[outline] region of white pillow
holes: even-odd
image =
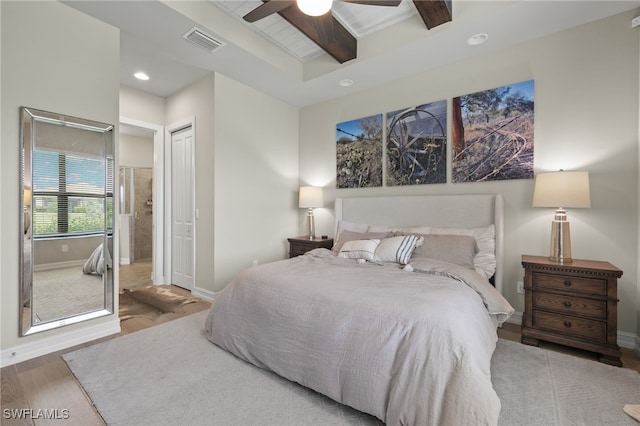
[[[367,240],[353,240],[345,242],[339,252],[339,256],[345,258],[360,259],[364,259],[372,262],[374,259],[376,249],[380,243],[380,239],[369,239]]]
[[[431,228],[431,234],[450,235],[470,235],[475,237],[477,245],[478,251],[473,260],[474,267],[476,271],[487,279],[490,279],[495,273],[497,263],[495,255],[495,227],[493,224],[483,228]]]
[[[422,238],[415,235],[405,235],[382,239],[376,250],[374,260],[382,262],[396,262],[404,265],[408,264],[414,249],[422,242]]]

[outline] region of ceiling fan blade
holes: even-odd
[[[318,17],[312,17],[304,14],[296,7],[292,7],[278,12],[281,16],[329,54],[339,62],[343,63],[356,58],[357,52],[357,41],[354,36],[329,13]]]
[[[295,0],[266,0],[263,4],[254,9],[243,17],[244,20],[251,23],[255,22],[270,15],[281,11],[295,4]]]
[[[378,6],[389,6],[393,7],[398,6],[401,2],[401,0],[342,0],[343,2],[350,3],[367,5]]]
[[[428,29],[431,29],[444,23],[452,21],[452,0],[412,0],[421,17]]]

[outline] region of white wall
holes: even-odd
[[[516,293],[516,283],[524,275],[519,261],[522,254],[548,255],[549,233],[553,210],[531,208],[533,180],[519,180],[477,183],[428,185],[335,190],[335,127],[337,123],[434,101],[453,97],[531,79],[535,80],[535,172],[563,169],[590,171],[592,208],[568,211],[572,229],[573,257],[610,261],[624,271],[619,287],[619,329],[635,335],[638,325],[638,102],[639,36],[630,25],[633,11],[570,30],[394,82],[374,89],[302,109],[300,113],[300,183],[325,186],[325,208],[317,212],[317,233],[333,235],[332,201],[337,197],[384,195],[457,193],[501,193],[505,200],[505,242],[506,246],[505,295],[518,311],[523,311],[523,296]],[[300,216],[301,230],[304,216]]]
[[[18,244],[19,234],[16,226],[9,225],[19,223],[19,106],[26,106],[114,124],[118,124],[119,56],[119,30],[57,2],[0,2],[1,18],[0,32],[1,50],[0,54],[1,78],[1,172],[0,197],[8,202],[3,203],[0,213],[3,225],[0,229],[0,242],[1,246],[0,267],[1,344],[2,366],[69,345],[93,339],[106,332],[116,332],[120,329],[117,314],[62,328],[58,330],[22,338],[18,337],[18,313],[19,275]]]

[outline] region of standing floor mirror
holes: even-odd
[[[20,230],[20,256],[22,267],[20,271],[20,335],[24,336],[107,315],[114,313],[113,244],[114,126],[102,123],[25,107],[20,109],[21,129]]]

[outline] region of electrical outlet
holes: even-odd
[[[62,252],[68,252],[68,246],[67,244],[64,244],[61,246]]]
[[[517,284],[517,293],[521,293],[521,294],[525,293],[524,289],[524,285],[523,281],[518,281]]]
[[[253,266],[257,266],[258,265],[258,261],[259,260],[255,259],[253,261]]]

